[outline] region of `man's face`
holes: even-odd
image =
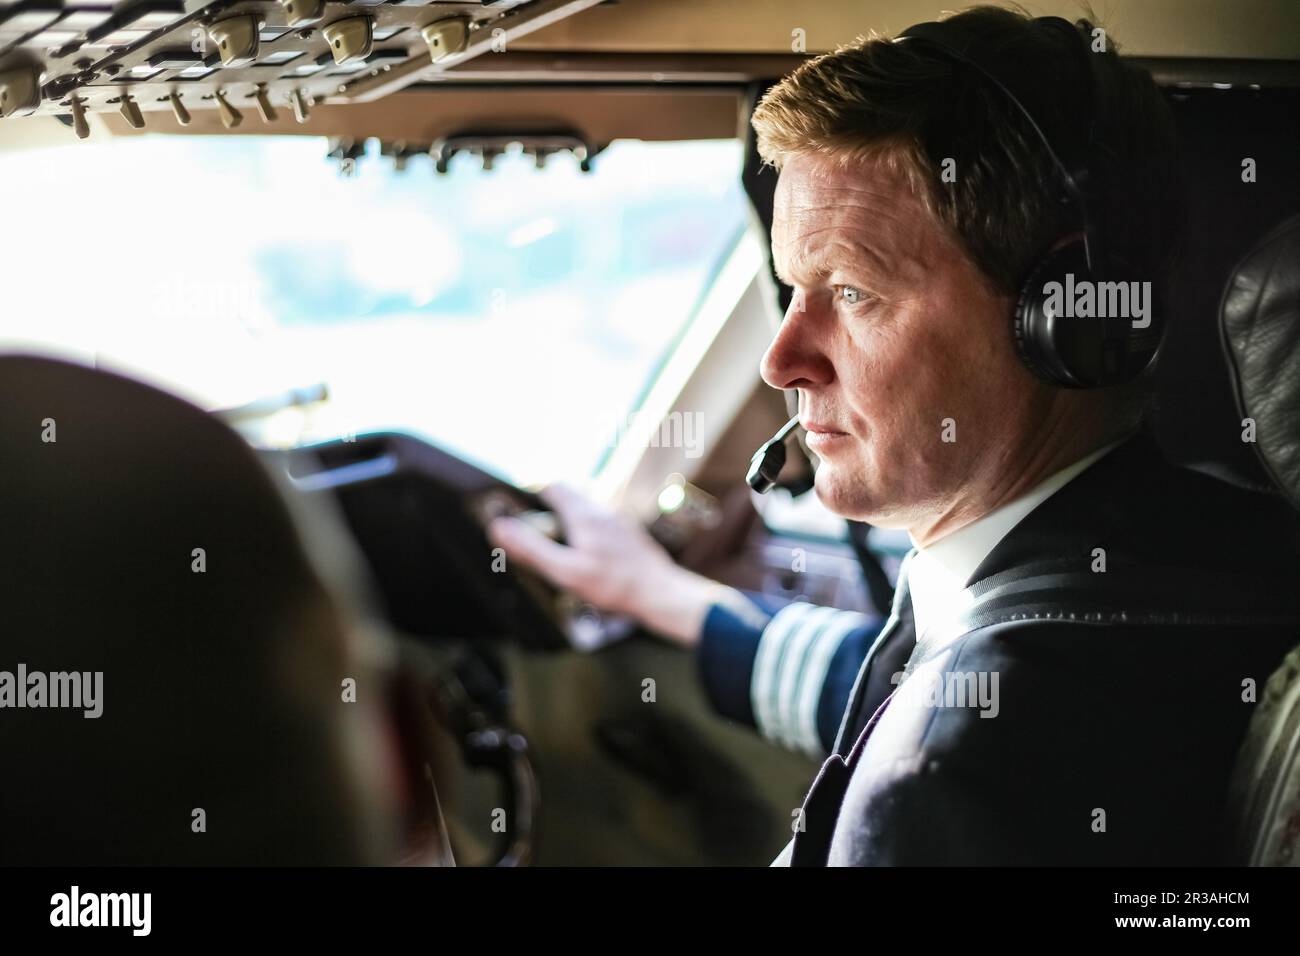
[[[777,274],[794,289],[794,301],[761,364],[762,379],[775,388],[798,389],[801,421],[808,430],[808,444],[820,460],[815,484],[820,499],[835,513],[882,526],[924,530],[969,507],[971,495],[997,499],[999,483],[1015,481],[1013,463],[1033,456],[1032,437],[1047,413],[1051,390],[1038,385],[1015,355],[1011,329],[1012,301],[991,291],[954,237],[910,191],[905,176],[872,159],[841,169],[833,158],[800,153],[785,164],[776,190],[772,245]]]

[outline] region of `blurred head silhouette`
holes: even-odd
[[[309,558],[285,498],[250,447],[222,423],[175,397],[113,374],[46,359],[0,356],[0,595],[0,671],[10,673],[26,707],[10,700],[0,712],[0,758],[7,780],[0,792],[0,864],[348,864],[396,860],[395,760],[383,708],[382,677],[356,630]],[[43,676],[101,674],[97,717],[35,692]],[[355,703],[342,691],[347,680],[356,681]],[[28,686],[16,685],[20,664]]]

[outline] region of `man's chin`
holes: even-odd
[[[814,487],[818,498],[825,507],[838,516],[854,520],[867,520],[863,515],[870,510],[865,489],[860,482],[856,485],[842,474],[842,469],[823,460],[816,473]]]

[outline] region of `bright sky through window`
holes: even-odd
[[[522,482],[587,477],[606,451],[609,430],[593,426],[629,416],[746,225],[738,142],[615,143],[596,159],[594,173],[582,175],[571,157],[556,157],[540,172],[526,156],[506,156],[486,174],[472,157],[461,157],[442,178],[422,159],[400,174],[373,149],[348,179],[324,155],[324,141],[306,137],[141,137],[0,153],[0,171],[24,189],[5,191],[5,217],[23,224],[0,238],[8,278],[0,321],[0,348],[57,354],[127,372],[210,408],[225,408],[324,382],[329,402],[266,419],[256,438],[281,444],[381,429],[407,429]],[[80,232],[94,239],[69,248],[68,237]]]

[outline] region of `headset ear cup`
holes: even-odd
[[[1030,371],[1049,384],[1064,388],[1087,387],[1077,374],[1078,349],[1075,335],[1063,342],[1063,329],[1058,304],[1052,301],[1052,286],[1057,285],[1062,295],[1066,287],[1091,278],[1083,242],[1079,240],[1067,244],[1047,254],[1032,269],[1022,286],[1013,317],[1013,333],[1019,355]]]
[[[1034,291],[1041,288],[1039,277],[1041,270],[1037,265],[1022,285],[1013,315],[1013,334],[1017,352],[1024,365],[1040,380],[1059,387],[1069,387],[1069,383],[1060,380],[1040,358],[1038,344],[1034,338],[1040,324],[1036,317],[1041,311],[1041,293]]]
[[[1147,313],[1151,320],[1148,328],[1134,328],[1132,312],[1137,307],[1131,297],[1151,290],[1150,284],[1130,282],[1118,276],[1101,283],[1089,269],[1086,252],[1081,240],[1052,251],[1037,264],[1023,284],[1012,321],[1017,350],[1027,367],[1045,381],[1057,387],[1090,388],[1120,385],[1135,379],[1150,363],[1160,340],[1160,318],[1148,294]]]

